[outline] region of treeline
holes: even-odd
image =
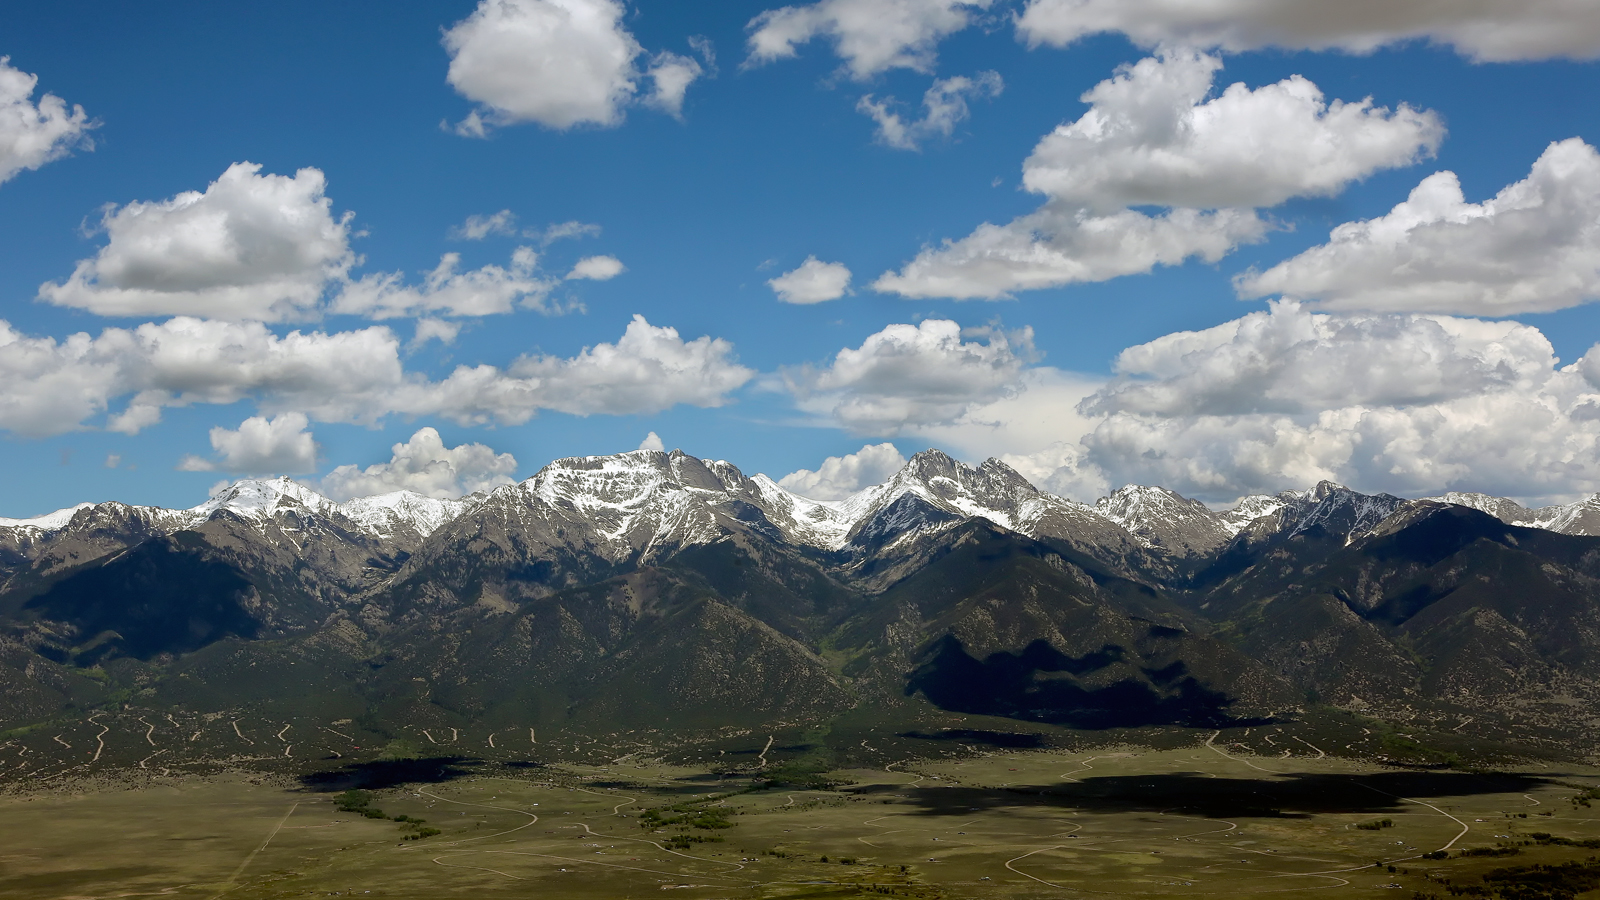
[[[1496,900],[1575,900],[1579,895],[1600,887],[1600,862],[1591,856],[1588,860],[1546,865],[1542,864],[1494,869],[1484,874],[1480,884],[1455,884],[1446,879],[1441,883],[1449,896],[1481,897]],[[1440,900],[1438,894],[1415,892],[1412,900]]]
[[[371,792],[353,789],[345,791],[332,799],[339,811],[356,813],[370,819],[387,819],[400,824],[404,840],[419,840],[442,833],[439,829],[425,826],[426,819],[404,815],[389,816],[383,811],[371,805],[375,797]]]

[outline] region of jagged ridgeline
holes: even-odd
[[[7,729],[114,702],[198,716],[240,712],[357,722],[380,734],[406,723],[584,730],[647,728],[681,731],[822,723],[846,713],[908,728],[955,719],[1092,729],[1180,726],[1216,728],[1296,717],[1314,703],[1509,736],[1526,727],[1572,748],[1593,748],[1600,683],[1600,551],[1600,502],[1536,510],[1477,494],[1411,501],[1333,486],[1248,499],[1222,513],[1158,487],[1126,487],[1090,507],[1044,493],[996,459],[971,468],[935,451],[920,453],[889,481],[837,502],[814,502],[727,464],[674,453],[639,452],[556,461],[525,482],[450,502],[402,492],[337,504],[286,479],[240,482],[193,511],[90,504],[33,520],[0,520],[0,721]]]

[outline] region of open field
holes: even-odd
[[[1600,782],[1592,768],[1553,764],[1518,772],[1392,769],[1333,757],[1248,755],[1200,740],[1182,749],[1021,750],[824,773],[801,773],[777,787],[658,762],[528,766],[414,762],[405,770],[426,780],[385,786],[382,765],[342,773],[369,784],[370,794],[342,794],[326,779],[316,788],[283,777],[225,773],[212,776],[139,774],[138,787],[59,786],[0,799],[0,895],[10,898],[162,896],[180,898],[563,896],[568,897],[730,897],[908,896],[913,897],[1253,897],[1291,893],[1335,897],[1447,895],[1441,877],[1463,884],[1491,868],[1593,858],[1596,849],[1535,838],[1536,833],[1578,842],[1600,838],[1600,814],[1572,799]],[[1500,846],[1502,856],[1460,856],[1460,850]],[[1439,849],[1452,851],[1447,859],[1420,858]]]

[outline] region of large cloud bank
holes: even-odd
[[[188,191],[163,201],[137,201],[104,210],[98,229],[108,239],[94,257],[80,261],[67,279],[42,285],[38,294],[44,301],[111,317],[193,316],[214,319],[275,322],[312,320],[329,313],[355,315],[377,320],[424,315],[466,317],[506,314],[521,307],[547,313],[561,311],[547,299],[563,279],[540,271],[540,254],[526,245],[513,250],[508,264],[462,269],[460,253],[447,253],[418,283],[401,272],[377,272],[353,279],[349,272],[360,260],[351,245],[350,213],[335,215],[321,170],[302,168],[293,177],[262,173],[258,163],[234,163],[204,191]],[[567,277],[606,280],[624,270],[620,261],[606,255],[580,260]],[[480,238],[510,225],[509,212],[463,225],[462,235]],[[569,222],[538,235],[543,242],[597,229]]]
[[[1406,200],[1382,217],[1337,226],[1327,242],[1259,273],[1248,273],[1236,280],[1241,295],[1253,297],[1276,294],[1317,301],[1323,308],[1445,312],[1497,316],[1561,309],[1600,298],[1600,153],[1578,138],[1552,143],[1534,163],[1528,176],[1481,203],[1467,203],[1454,172],[1439,172],[1423,180]]]
[[[1038,454],[1033,474],[1058,487],[1111,486],[1126,483],[1160,484],[1213,501],[1304,486],[1326,478],[1370,490],[1416,495],[1455,489],[1477,490],[1533,499],[1562,499],[1600,489],[1600,349],[1571,365],[1559,365],[1549,342],[1538,329],[1520,323],[1424,315],[1315,313],[1293,302],[1276,302],[1269,309],[1200,332],[1178,332],[1126,350],[1117,359],[1118,378],[1080,404],[1082,412],[1099,420],[1082,442]]]
[[[923,439],[972,459],[998,455],[1044,488],[1090,501],[1125,483],[1158,484],[1212,502],[1305,487],[1327,478],[1364,490],[1419,496],[1454,490],[1484,491],[1534,502],[1563,502],[1600,490],[1600,344],[1577,362],[1561,364],[1545,334],[1524,323],[1424,314],[1318,312],[1293,301],[1274,301],[1269,308],[1205,330],[1175,333],[1123,350],[1109,382],[1033,364],[1028,336],[985,330],[966,334],[945,319],[889,326],[826,365],[784,373],[798,409],[852,434]],[[882,475],[892,448],[882,444],[788,475],[783,483],[820,500],[840,497]]]
[[[1335,50],[1363,53],[1407,40],[1426,40],[1451,47],[1477,61],[1523,61],[1566,57],[1581,59],[1600,57],[1600,7],[1570,0],[1390,0],[1386,2],[1320,3],[1297,0],[1211,0],[1201,3],[1190,0],[1030,0],[1017,22],[1018,33],[1029,43],[1062,46],[1089,35],[1106,32],[1120,33],[1147,47],[1171,44],[1221,48],[1231,53],[1273,47],[1288,49]]]
[[[908,297],[1001,298],[1014,291],[1105,280],[1195,258],[1214,262],[1242,243],[1258,240],[1269,227],[1255,211],[1295,197],[1329,196],[1376,171],[1408,165],[1434,152],[1445,133],[1438,115],[1404,106],[1391,110],[1360,102],[1327,101],[1315,84],[1299,76],[1254,89],[1236,83],[1211,96],[1221,59],[1187,51],[1167,51],[1124,68],[1081,96],[1092,107],[1076,121],[1062,125],[1041,140],[1023,165],[1023,186],[1048,198],[1040,210],[1003,225],[984,223],[967,237],[927,248],[899,271],[881,275],[873,287]],[[1155,215],[1133,207],[1164,207]]]
[[[98,337],[81,332],[63,340],[25,335],[0,320],[0,428],[18,435],[41,436],[92,427],[103,414],[106,429],[134,433],[159,421],[164,408],[198,403],[225,404],[252,399],[266,412],[301,412],[318,421],[372,423],[390,415],[435,415],[460,424],[520,424],[544,409],[579,415],[654,413],[675,405],[721,406],[756,373],[736,362],[731,343],[707,336],[685,341],[674,328],[654,326],[636,315],[618,341],[590,346],[571,358],[527,354],[506,366],[461,366],[438,381],[404,369],[399,338],[386,326],[334,333],[294,331],[280,337],[259,323],[236,323],[180,317],[131,329],[107,328]]]

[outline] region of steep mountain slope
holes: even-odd
[[[1266,559],[1292,556],[1312,563],[1369,532],[1390,515],[1409,502],[1388,494],[1366,495],[1325,480],[1308,492],[1283,492],[1269,502],[1241,503],[1240,509],[1268,509],[1267,513],[1248,521],[1230,540],[1214,550],[1184,583],[1189,589],[1204,591]]]
[[[976,518],[925,540],[925,565],[882,593],[842,627],[832,642],[851,657],[844,670],[875,686],[881,697],[920,695],[943,709],[1088,727],[1220,723],[1240,717],[1263,716],[1292,705],[1293,693],[1254,663],[1204,635],[1197,622],[1148,585],[1122,577],[1108,567]]]
[[[1105,518],[1122,526],[1148,546],[1160,548],[1175,555],[1188,557],[1208,553],[1237,533],[1237,529],[1228,529],[1223,523],[1223,518],[1200,502],[1188,499],[1164,488],[1128,485],[1097,501],[1095,511]]]
[[[192,651],[228,636],[253,639],[313,628],[321,624],[329,612],[366,587],[374,574],[394,565],[375,538],[341,527],[341,522],[296,507],[260,521],[250,521],[223,510],[192,529],[154,536],[132,547],[72,567],[28,570],[16,577],[0,604],[20,626],[25,623],[38,651],[56,660],[89,665],[106,658],[128,656],[140,659]]]
[[[1291,491],[1277,496],[1254,496],[1243,499],[1231,510],[1217,511],[1162,487],[1128,485],[1097,501],[1094,511],[1125,529],[1144,545],[1165,554],[1185,559],[1195,559],[1209,555],[1255,521],[1278,513],[1286,507],[1300,502],[1303,494]]]
[[[238,481],[197,507],[186,510],[134,506],[118,503],[82,504],[30,520],[0,519],[0,577],[8,577],[26,569],[38,576],[110,554],[156,536],[193,528],[224,514],[271,531],[271,525],[281,514],[314,515],[390,544],[393,552],[407,552],[441,525],[477,503],[477,496],[456,500],[440,500],[405,491],[336,503],[287,478]]]
[[[1574,727],[1572,700],[1600,700],[1600,539],[1512,526],[1465,506],[1415,501],[1347,545],[1333,547],[1324,535],[1320,552],[1295,552],[1316,539],[1310,531],[1296,535],[1208,594],[1206,610],[1242,648],[1297,685],[1343,705],[1412,710],[1438,700],[1504,722],[1559,729]]]
[[[182,527],[190,521],[190,517],[176,511],[130,506],[118,502],[93,505],[86,504],[10,527],[0,527],[0,578],[4,578],[2,590],[10,590],[9,582],[26,571],[33,576],[45,575],[105,556]]]
[[[507,611],[474,605],[371,633],[339,614],[337,626],[277,641],[220,641],[188,657],[154,688],[164,702],[203,708],[246,698],[261,715],[289,715],[320,708],[329,717],[360,718],[378,732],[398,733],[405,727],[451,727],[476,722],[528,734],[528,729],[591,732],[635,728],[715,729],[729,724],[824,718],[855,703],[837,675],[808,647],[736,608],[681,573],[646,566],[624,575],[524,602]]]
[[[1093,508],[1042,492],[1000,460],[990,459],[976,467],[968,467],[935,450],[917,453],[902,470],[881,486],[870,488],[841,502],[840,507],[855,517],[850,542],[864,548],[872,535],[898,530],[886,519],[910,515],[906,497],[914,497],[945,517],[927,516],[947,524],[977,516],[1030,537],[1053,538],[1078,550],[1125,566],[1140,555],[1141,545],[1126,529],[1098,514]]]
[[[366,522],[347,516],[346,508],[285,479],[239,482],[194,510],[174,511],[108,503],[77,509],[65,523],[41,537],[32,554],[12,571],[0,600],[19,640],[52,660],[86,665],[121,656],[142,659],[193,651],[227,637],[262,639],[318,628],[331,611],[348,602],[398,566],[444,506],[438,501],[415,502],[410,498],[377,498],[377,502],[350,505]],[[398,505],[403,514],[382,516]]]
[[[396,577],[394,592],[418,603],[470,603],[482,596],[508,598],[538,595],[584,583],[740,533],[821,552],[844,564],[859,561],[924,532],[937,532],[974,515],[1032,534],[1052,536],[1100,555],[1121,559],[1141,549],[1124,530],[1085,507],[1041,492],[997,460],[969,468],[934,450],[919,453],[889,481],[837,502],[823,503],[792,495],[764,477],[748,478],[727,462],[704,462],[679,452],[636,451],[615,456],[557,460],[521,484],[500,488],[439,530]]]

